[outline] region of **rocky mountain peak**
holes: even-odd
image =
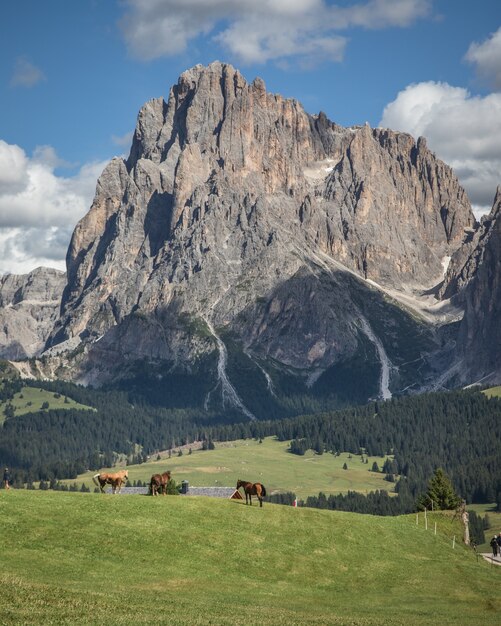
[[[152,99],[141,108],[128,160],[113,159],[100,177],[92,207],[75,229],[68,253],[68,282],[62,300],[62,315],[47,345],[79,337],[90,349],[94,363],[113,350],[115,364],[136,359],[158,359],[186,368],[218,350],[221,328],[230,333],[246,353],[299,371],[320,372],[353,357],[366,339],[377,347],[359,296],[364,289],[390,289],[400,293],[432,288],[442,280],[444,257],[452,255],[475,222],[468,200],[451,169],[429,150],[424,139],[366,125],[343,128],[323,115],[309,116],[298,102],[268,92],[261,78],[249,83],[232,65],[216,62],[208,66],[197,66],[183,73],[166,98]],[[303,319],[299,311],[308,310],[308,320]]]

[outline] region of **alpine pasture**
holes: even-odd
[[[299,499],[321,492],[338,494],[350,490],[363,492],[381,489],[393,491],[394,484],[384,480],[384,474],[370,471],[375,461],[381,469],[387,457],[363,457],[369,461],[363,463],[360,455],[341,453],[338,457],[328,453],[319,455],[310,450],[303,457],[288,452],[288,442],[281,442],[270,436],[259,442],[253,439],[233,441],[223,444],[217,443],[214,450],[194,450],[191,455],[185,446],[182,457],[174,451],[170,459],[164,452],[159,461],[154,454],[147,463],[128,466],[130,483],[136,481],[149,482],[151,475],[168,469],[177,483],[186,480],[193,486],[235,486],[238,479],[258,481],[265,483],[268,494],[275,490],[295,492]],[[83,482],[93,489],[92,472],[88,472],[76,478],[78,484]],[[117,471],[112,468],[105,468],[101,471]],[[69,484],[75,481],[61,481]],[[349,469],[343,469],[345,463]]]
[[[443,513],[429,515],[429,528],[416,524],[416,516],[378,517],[265,504],[262,509],[232,501],[198,497],[168,496],[159,498],[43,491],[12,490],[0,493],[0,577],[3,592],[0,596],[0,622],[4,624],[89,624],[258,625],[350,624],[357,626],[462,624],[487,626],[500,623],[501,601],[497,592],[501,578],[501,568],[492,567],[459,543],[452,549],[451,534],[461,535],[459,524]],[[437,535],[431,530],[438,521]]]

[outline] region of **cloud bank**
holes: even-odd
[[[96,181],[106,162],[85,164],[74,177],[58,177],[53,170],[61,163],[51,146],[38,147],[30,158],[19,146],[0,140],[0,273],[24,273],[39,265],[45,265],[65,269],[64,260],[72,231],[76,223],[88,210],[95,192]]]
[[[193,40],[202,35],[209,36],[237,61],[245,64],[271,61],[282,62],[293,58],[303,63],[327,59],[333,61],[342,61],[347,39],[337,33],[352,27],[375,29],[409,26],[418,19],[426,17],[431,13],[431,0],[370,0],[346,6],[333,5],[324,0],[210,0],[126,0],[127,10],[120,24],[129,52],[134,56],[145,61],[164,56],[176,55],[185,51]]]

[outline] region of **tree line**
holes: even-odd
[[[149,404],[144,396],[124,390],[94,389],[60,381],[22,381],[27,384],[70,397],[81,404],[93,407],[93,411],[71,409],[39,411],[7,419],[0,431],[0,464],[10,466],[14,479],[19,482],[71,478],[84,471],[111,465],[118,454],[137,458],[139,445],[141,457],[197,441],[212,442],[271,436],[290,442],[290,452],[298,455],[312,448],[317,454],[345,452],[370,456],[394,455],[394,459],[382,468],[388,478],[399,476],[396,488],[402,508],[424,491],[427,481],[437,467],[444,467],[458,493],[469,502],[498,502],[501,511],[501,401],[474,390],[440,392],[399,398],[310,415],[262,421],[237,421],[239,417],[187,407],[175,409]],[[373,496],[371,505],[386,510],[397,505],[387,503],[384,495]]]

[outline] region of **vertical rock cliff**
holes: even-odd
[[[267,92],[260,78],[248,83],[232,66],[216,62],[207,67],[197,66],[182,74],[166,99],[153,99],[140,110],[129,159],[113,159],[100,177],[92,207],[76,227],[67,256],[68,281],[63,296],[61,317],[48,342],[50,347],[78,337],[86,347],[79,366],[89,379],[103,380],[105,368],[118,375],[136,361],[162,362],[189,372],[207,357],[215,384],[221,384],[216,365],[221,342],[231,344],[267,386],[271,372],[301,377],[311,387],[322,384],[324,389],[342,379],[332,368],[371,368],[374,394],[380,394],[384,359],[388,390],[408,382],[405,361],[438,350],[440,342],[433,328],[401,307],[385,293],[412,295],[437,286],[443,278],[443,260],[456,251],[475,222],[469,202],[451,169],[429,152],[424,139],[368,126],[344,128],[328,120],[324,114],[309,116],[298,102]]]

